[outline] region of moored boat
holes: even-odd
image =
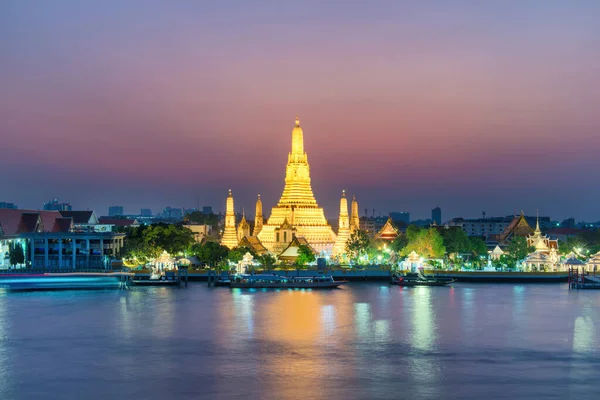
[[[433,277],[415,273],[408,273],[406,274],[396,274],[391,278],[390,284],[402,286],[445,286],[450,284],[455,281],[453,279]]]
[[[336,281],[330,276],[298,277],[300,276],[290,277],[272,274],[274,275],[261,274],[263,275],[236,275],[231,278],[230,285],[231,288],[281,288],[324,289],[336,288],[348,281]]]

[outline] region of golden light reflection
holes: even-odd
[[[428,353],[434,350],[437,338],[436,335],[435,316],[432,303],[433,297],[432,290],[437,288],[421,287],[412,288],[412,293],[414,304],[412,310],[412,325],[411,346],[419,352],[414,355],[409,365],[409,369],[416,382],[421,383],[416,386],[417,393],[421,393],[422,397],[436,395],[431,392],[436,390],[438,386],[432,385],[428,385],[429,382],[439,380],[440,373],[439,368],[433,357],[430,357]]]

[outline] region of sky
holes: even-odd
[[[250,1],[64,0],[43,1],[2,0],[0,6],[0,200],[36,209],[53,196],[72,203],[75,209],[92,209],[105,216],[109,205],[124,205],[126,213],[138,213],[140,208],[211,206],[224,211],[227,189],[232,189],[238,209],[253,210],[256,196],[260,192],[267,216],[281,194],[295,116],[300,116],[316,199],[331,219],[337,218],[341,189],[357,196],[362,214],[386,215],[390,211],[410,211],[413,219],[430,217],[431,208],[441,206],[444,218],[507,215],[523,210],[531,216],[538,211],[555,219],[600,220],[600,176],[600,1],[519,1]]]

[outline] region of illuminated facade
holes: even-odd
[[[333,250],[333,255],[343,255],[345,252],[345,247],[351,233],[350,228],[350,222],[348,214],[348,206],[345,191],[342,191],[342,196],[340,202],[339,227],[335,244]]]
[[[311,186],[310,169],[303,145],[303,132],[297,117],[295,126],[292,132],[292,149],[288,156],[288,161],[286,169],[285,186],[281,197],[277,205],[272,208],[271,214],[267,222],[257,236],[263,244],[270,252],[278,254],[286,248],[294,236],[303,237],[318,252],[331,252],[336,239],[336,235],[326,220],[323,209],[319,207],[314,197]]]
[[[229,191],[226,203],[226,209],[225,224],[223,234],[221,238],[221,244],[231,249],[238,245],[238,238],[236,230],[235,217],[234,204],[234,200],[230,189]]]
[[[253,232],[253,236],[257,236],[260,232],[262,229],[264,223],[264,219],[262,209],[262,202],[259,193],[258,198],[256,204],[255,223]]]
[[[353,232],[359,229],[360,229],[360,223],[359,212],[358,203],[354,194],[351,205],[350,229],[351,232]]]

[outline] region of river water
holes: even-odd
[[[209,288],[199,283],[180,290],[171,288],[137,288],[126,291],[90,291],[14,293],[0,292],[0,399],[199,399],[258,399],[395,399],[399,398],[490,399],[558,398],[591,399],[600,397],[600,359],[599,355],[600,291],[568,291],[566,284],[524,285],[496,284],[455,284],[451,287],[402,288],[380,283],[353,283],[337,290],[321,291],[299,290],[232,290],[225,288]]]

